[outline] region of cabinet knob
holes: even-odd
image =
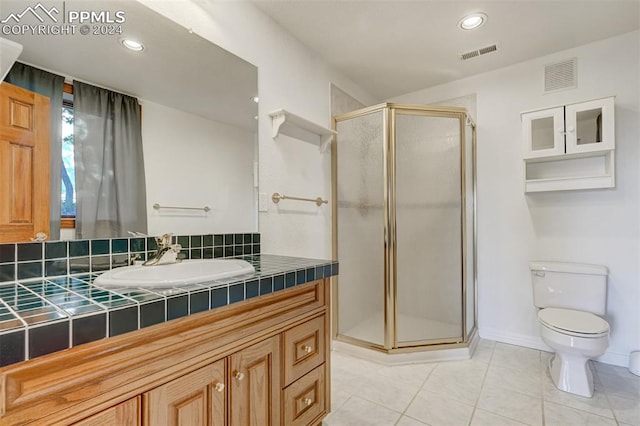
[[[241,371],[236,371],[234,374],[234,378],[240,381],[244,379],[245,376],[244,373],[240,372]]]
[[[311,346],[307,345],[306,345],[301,348],[304,353],[310,354],[312,352],[313,348]]]
[[[225,387],[224,383],[218,382],[214,385],[214,389],[218,392],[223,392],[225,388]]]
[[[308,397],[306,398],[304,398],[303,401],[302,401],[305,406],[309,406],[313,404],[313,399],[312,399]]]
[[[575,128],[571,126],[569,126],[568,128],[567,126],[567,131],[571,133],[575,132]]]

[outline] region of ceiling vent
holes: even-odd
[[[493,44],[493,45],[488,46],[475,50],[463,53],[459,56],[461,60],[466,60],[483,55],[497,51],[497,44]]]
[[[577,88],[577,58],[573,58],[568,60],[546,65],[544,71],[544,92],[550,92],[574,88]]]

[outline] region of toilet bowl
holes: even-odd
[[[538,309],[538,320],[541,338],[556,353],[550,362],[549,371],[555,385],[559,390],[590,398],[593,394],[593,379],[588,363],[589,359],[603,355],[608,347],[609,337],[609,324],[599,316],[606,314],[606,301],[608,268],[601,265],[547,261],[535,261],[529,263],[531,274],[534,304]]]
[[[538,318],[542,340],[555,351],[555,356],[550,360],[549,371],[552,379],[556,387],[561,390],[584,397],[593,397],[593,378],[588,363],[589,359],[600,356],[605,353],[609,342],[609,324],[601,318],[591,313],[572,309],[552,308],[546,308],[538,311]]]

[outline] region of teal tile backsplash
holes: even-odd
[[[126,265],[136,255],[138,260],[145,260],[156,251],[157,246],[154,238],[132,237],[134,238],[123,238],[83,240],[9,244],[0,244],[0,283],[39,278],[61,276],[69,274],[99,272]],[[182,256],[187,259],[206,259],[256,254],[260,254],[260,233],[245,233],[243,234],[215,234],[174,236],[174,240],[182,245]]]

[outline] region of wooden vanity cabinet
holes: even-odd
[[[237,425],[241,426],[318,425],[330,409],[329,362],[329,279],[324,279],[112,338],[102,340],[0,369],[2,408],[0,424],[25,424],[149,426],[164,425],[199,426]]]

